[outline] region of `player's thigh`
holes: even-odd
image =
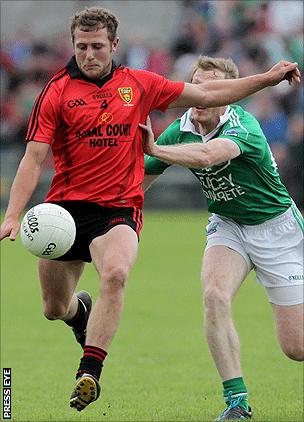
[[[42,298],[44,303],[46,302],[55,301],[59,299],[62,303],[69,304],[85,265],[83,261],[61,261],[41,259],[39,261],[39,274]]]
[[[303,302],[299,304],[290,306],[284,306],[273,304],[272,305],[278,339],[282,349],[286,355],[295,360],[304,360],[304,340],[303,336],[304,330],[304,307]]]
[[[105,234],[94,238],[90,245],[90,251],[93,262],[101,278],[101,281],[115,278],[124,281],[128,275],[136,259],[138,251],[138,237],[135,231],[128,225],[121,224],[114,227]]]
[[[202,279],[204,291],[204,295],[214,294],[225,295],[225,297],[232,298],[246,277],[250,269],[244,257],[238,252],[224,245],[216,245],[205,250],[202,263]]]

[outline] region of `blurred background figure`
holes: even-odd
[[[124,16],[120,32],[125,41],[121,44],[117,58],[118,63],[135,68],[153,71],[175,80],[189,80],[188,69],[200,54],[227,58],[231,57],[239,67],[241,77],[264,71],[281,59],[297,61],[303,75],[303,2],[299,0],[279,1],[244,1],[236,0],[216,1],[200,0],[190,1],[95,1],[88,0],[84,6],[96,5],[109,8],[120,16]],[[64,66],[71,56],[70,35],[66,30],[68,18],[76,11],[83,9],[84,4],[81,0],[61,2],[41,1],[38,8],[36,1],[1,1],[1,40],[0,63],[1,85],[1,147],[1,208],[6,208],[9,189],[18,164],[25,148],[24,139],[30,112],[36,96],[52,74]],[[269,141],[283,181],[300,209],[304,209],[303,198],[303,87],[290,88],[287,83],[246,99],[243,105],[258,118]],[[198,183],[188,170],[173,166],[153,186],[146,196],[146,208],[183,208],[200,209],[206,206],[201,197]],[[154,112],[152,122],[156,137],[184,110],[170,110],[165,113]],[[40,186],[32,199],[32,203],[41,202],[48,188],[52,171],[51,157],[46,164],[47,170]],[[186,188],[189,200],[185,201],[182,193]],[[166,191],[170,184],[170,204]]]

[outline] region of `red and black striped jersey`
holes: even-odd
[[[155,73],[113,65],[110,74],[98,81],[89,80],[79,71],[74,56],[66,67],[56,74],[46,85],[34,104],[27,132],[27,141],[45,142],[51,144],[55,167],[55,173],[50,190],[46,198],[47,202],[66,200],[83,200],[97,203],[109,207],[143,207],[143,193],[141,187],[144,175],[144,156],[142,146],[142,134],[137,124],[144,123],[149,113],[156,109],[164,111],[182,92],[185,83],[170,81]]]

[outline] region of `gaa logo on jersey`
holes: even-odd
[[[84,106],[88,104],[81,98],[78,99],[70,100],[69,100],[67,104],[69,108],[79,107],[80,106]]]
[[[117,89],[121,98],[122,98],[125,103],[130,104],[132,100],[133,96],[133,92],[131,87],[121,87]]]

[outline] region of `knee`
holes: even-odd
[[[205,311],[208,316],[209,313],[214,314],[223,313],[227,314],[231,307],[231,298],[228,292],[221,288],[218,283],[208,283],[205,289],[204,294],[204,301]]]
[[[112,266],[114,267],[107,268],[101,276],[103,289],[110,290],[119,290],[124,288],[127,280],[128,274],[128,270],[122,266]]]
[[[285,355],[289,358],[296,361],[300,361],[300,362],[304,361],[304,347],[300,345],[296,345],[288,344],[281,347]]]
[[[62,302],[50,303],[46,302],[44,308],[44,316],[49,320],[58,320],[63,319],[65,315],[66,315],[68,310],[67,306],[63,303]]]

